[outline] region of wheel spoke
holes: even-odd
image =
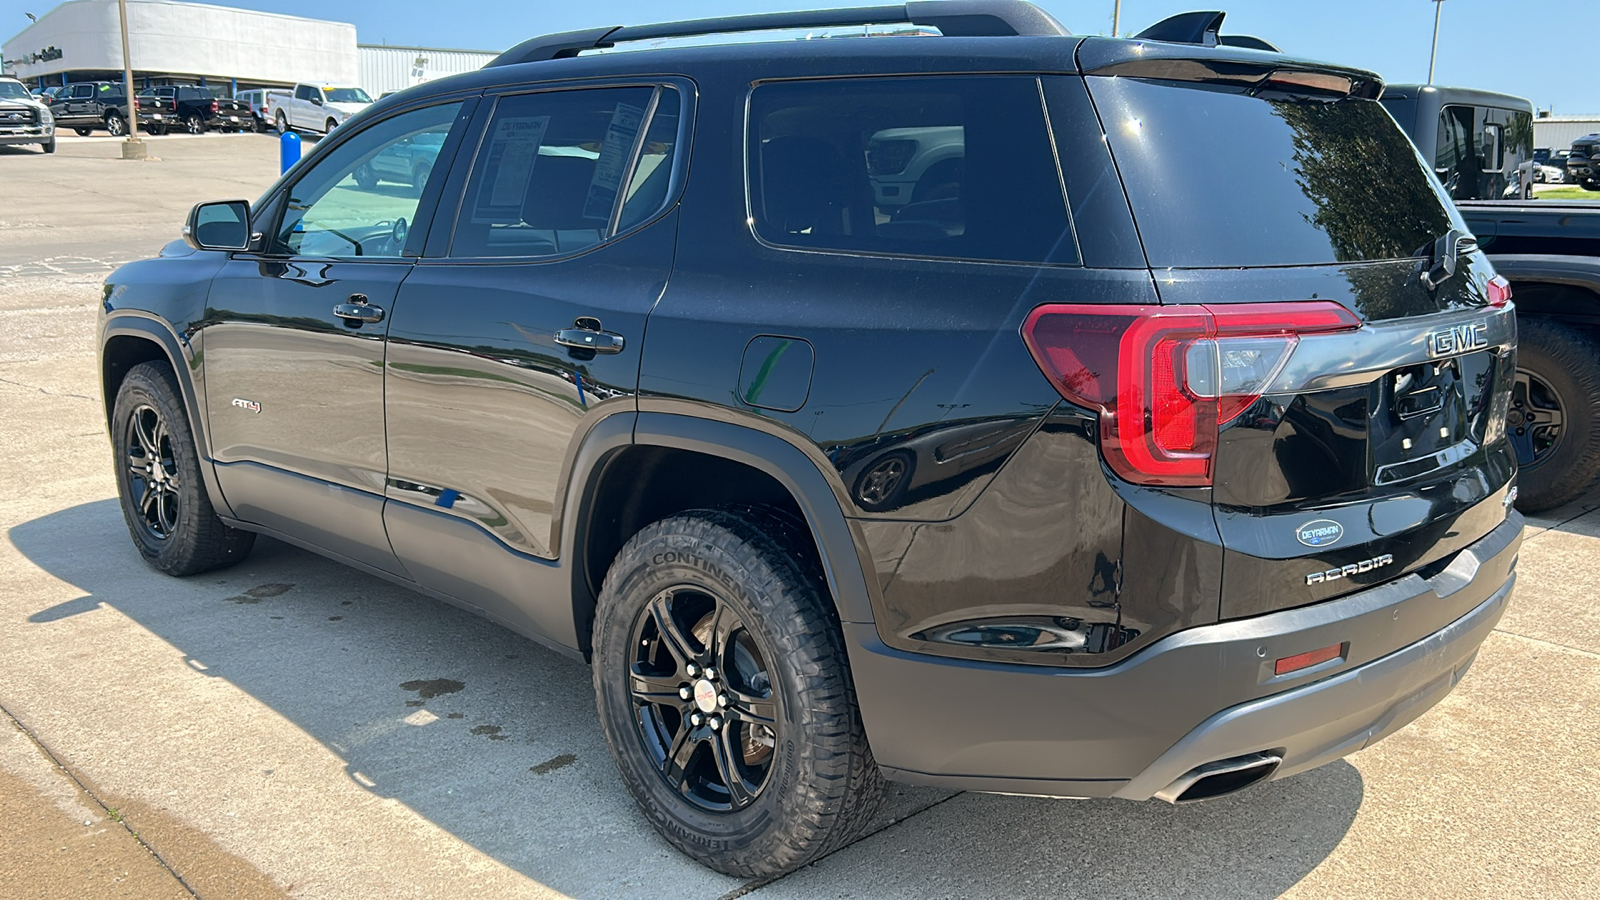
[[[761,697],[730,688],[727,692],[730,698],[729,709],[741,720],[748,723],[765,725],[776,729],[777,717],[776,701],[770,697]]]
[[[132,475],[148,480],[149,474],[147,467],[149,461],[145,458],[134,454],[131,451],[126,458],[128,469]]]
[[[155,461],[159,456],[158,445],[155,439],[154,428],[142,411],[135,414],[133,431],[140,449],[150,461]]]
[[[673,596],[672,592],[665,592],[657,597],[651,604],[651,614],[662,642],[678,662],[681,667],[695,661],[695,656],[691,651],[692,643],[672,615],[671,602]]]
[[[692,737],[692,729],[688,722],[683,721],[663,762],[663,772],[669,783],[682,794],[686,789],[688,766],[698,745],[698,740]]]
[[[1531,431],[1524,428],[1508,429],[1508,437],[1510,441],[1519,466],[1526,467],[1533,463],[1536,455]]]
[[[679,695],[681,683],[676,674],[661,676],[641,672],[636,663],[630,676],[630,691],[636,702],[670,706],[676,708],[686,708],[686,704]]]
[[[147,523],[151,522],[152,510],[154,510],[158,501],[159,491],[154,484],[147,484],[139,503],[140,512]]]
[[[736,810],[749,804],[753,797],[740,772],[738,764],[743,752],[733,743],[731,728],[724,727],[717,734],[711,745],[713,758],[719,775],[728,791],[731,804]]]
[[[175,497],[168,489],[162,489],[159,493],[157,501],[157,510],[159,530],[164,534],[171,534],[176,523]]]
[[[732,647],[731,636],[740,623],[737,616],[732,613],[723,602],[718,601],[713,616],[707,648],[708,656],[725,672],[730,670],[733,661],[726,656]]]
[[[1561,409],[1533,408],[1527,412],[1528,423],[1541,428],[1552,428],[1561,426],[1564,422],[1564,417]]]

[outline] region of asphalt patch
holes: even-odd
[[[507,736],[501,733],[503,729],[499,726],[491,725],[480,725],[474,727],[470,730],[470,734],[485,736],[494,741],[506,740]]]
[[[413,680],[402,683],[398,685],[404,690],[416,692],[422,700],[432,699],[440,695],[455,693],[463,690],[465,686],[463,682],[451,679],[440,678],[427,680]]]
[[[560,754],[546,761],[531,767],[529,771],[536,775],[545,775],[571,765],[578,758],[573,754]]]

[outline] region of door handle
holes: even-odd
[[[336,305],[333,309],[333,314],[337,317],[354,322],[375,323],[383,320],[385,312],[382,308],[371,305],[366,295],[358,293],[352,293],[349,298],[349,302]]]
[[[621,334],[574,327],[561,330],[556,333],[554,339],[557,344],[566,347],[593,351],[597,353],[613,354],[623,351],[625,341]]]

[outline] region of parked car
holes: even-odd
[[[233,132],[254,128],[254,120],[245,101],[219,95],[220,89],[189,85],[168,85],[147,89],[137,95],[141,105],[141,123],[148,122],[147,128],[151,134],[159,135],[170,129],[181,128],[191,134],[200,134],[210,130]]]
[[[1572,143],[1566,163],[1567,181],[1582,186],[1585,190],[1600,191],[1600,132],[1579,138]]]
[[[1510,280],[1516,296],[1519,344],[1515,385],[1510,404],[1508,431],[1519,465],[1519,504],[1524,511],[1543,511],[1580,498],[1600,485],[1600,204],[1510,201],[1477,198],[1458,202],[1463,217],[1498,271]],[[1524,98],[1463,88],[1400,86],[1385,91],[1384,102],[1420,148],[1436,147],[1435,171],[1461,162],[1445,130],[1462,121],[1519,123],[1532,116],[1532,104]]]
[[[1506,413],[1515,385],[1516,328],[1507,288],[1378,97],[1377,74],[1229,44],[1217,15],[1175,17],[1129,39],[1073,36],[1032,4],[993,1],[779,14],[547,35],[514,47],[482,69],[410,89],[337,128],[259,200],[200,203],[176,245],[110,275],[99,310],[99,361],[121,508],[139,556],[175,576],[239,563],[263,532],[475,611],[591,665],[597,720],[625,787],[669,843],[720,871],[746,878],[785,873],[847,843],[875,819],[885,778],[955,790],[1185,802],[1220,796],[1333,761],[1399,729],[1449,693],[1507,607],[1523,528]],[[942,213],[959,228],[898,221],[873,189],[872,137],[958,128],[963,165]],[[867,19],[935,31],[934,37],[706,43],[708,36],[752,30],[859,26]],[[855,466],[896,450],[955,467],[907,492],[858,488]],[[359,174],[402,148],[439,146],[420,192]],[[609,54],[583,52],[672,36],[699,41]]]
[[[253,89],[235,93],[235,99],[242,101],[249,106],[251,114],[251,127],[254,131],[263,132],[270,128],[270,117],[267,113],[267,95],[273,91],[269,89]]]
[[[115,82],[81,82],[69,85],[57,93],[50,107],[58,128],[71,128],[80,136],[88,136],[93,130],[104,129],[113,136],[122,136],[128,132],[129,105],[123,85]]]
[[[442,147],[443,135],[438,133],[424,133],[397,141],[376,155],[364,165],[355,169],[354,178],[363,190],[371,190],[381,182],[405,184],[420,193],[431,175]]]
[[[0,76],[0,146],[39,144],[45,153],[54,153],[56,149],[55,122],[47,105],[37,100],[20,80],[7,76]]]
[[[296,85],[292,93],[272,91],[268,96],[270,119],[279,131],[295,130],[327,134],[349,117],[372,104],[372,98],[360,87],[302,84]]]

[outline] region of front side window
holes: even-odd
[[[285,213],[274,240],[272,252],[300,256],[367,259],[400,257],[414,220],[421,196],[433,172],[432,164],[456,120],[462,104],[458,102],[411,111],[374,123],[315,162],[290,188]],[[409,170],[405,177],[416,182],[388,181],[376,176],[373,169],[403,148],[409,156],[415,148],[430,148],[429,166]]]
[[[1037,79],[1026,76],[938,76],[771,83],[757,87],[752,95],[749,145],[752,219],[758,237],[781,246],[886,254],[1032,263],[1075,264],[1078,256]]]
[[[546,92],[502,98],[497,105],[476,156],[450,250],[454,257],[544,257],[570,254],[599,243],[655,214],[666,201],[677,141],[680,103],[676,89],[643,86]]]
[[[295,95],[297,99],[304,100],[313,100],[315,93],[313,88],[306,86],[300,86],[296,88]]]
[[[369,103],[373,102],[371,97],[361,88],[325,88],[324,93],[327,101],[333,103]]]

